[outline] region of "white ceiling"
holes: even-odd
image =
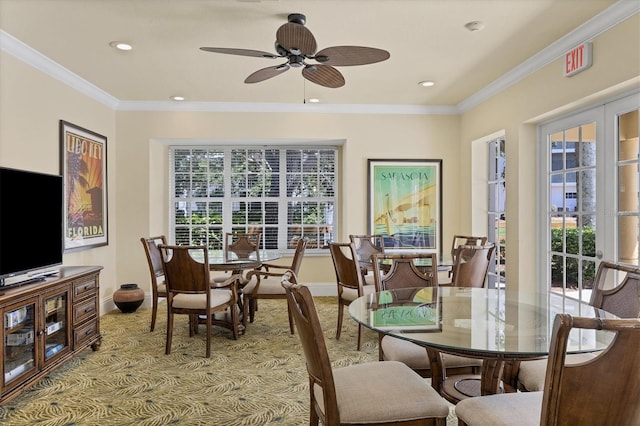
[[[0,0],[0,47],[17,56],[26,56],[23,43],[119,101],[167,102],[172,95],[182,95],[192,102],[228,103],[232,102],[301,104],[305,98],[315,97],[325,104],[358,104],[396,106],[460,106],[483,90],[523,74],[523,64],[542,66],[574,46],[557,46],[561,38],[577,44],[595,35],[584,29],[603,20],[614,9],[637,0],[439,0],[83,0]],[[338,45],[357,45],[381,48],[390,51],[390,60],[375,64],[339,68],[346,80],[346,86],[336,89],[323,88],[303,79],[300,70],[293,68],[281,75],[260,83],[245,84],[243,79],[258,69],[278,64],[284,60],[218,54],[198,50],[202,46],[241,48],[274,52],[275,31],[294,12],[303,13],[320,49]],[[134,44],[134,51],[120,53],[108,45],[117,39]],[[485,29],[471,33],[463,27],[468,21],[483,21]],[[422,89],[417,83],[422,80],[434,80],[437,86]],[[600,14],[599,18],[581,27],[586,22]]]

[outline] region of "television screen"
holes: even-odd
[[[0,285],[4,285],[6,278],[32,271],[62,264],[63,254],[63,181],[61,176],[0,167]]]

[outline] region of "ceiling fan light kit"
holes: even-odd
[[[274,59],[282,58],[288,60],[285,63],[257,70],[245,79],[244,83],[257,83],[275,77],[292,68],[302,68],[302,76],[307,80],[324,87],[335,88],[344,86],[345,80],[341,72],[333,67],[340,66],[347,66],[366,65],[387,60],[390,56],[388,51],[376,48],[357,46],[337,46],[325,48],[317,52],[317,44],[315,38],[309,29],[305,27],[306,19],[305,15],[298,13],[293,13],[288,15],[288,22],[282,25],[276,32],[275,50],[276,54],[256,50],[233,48],[203,47],[199,49],[209,52]]]

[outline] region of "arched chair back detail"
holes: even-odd
[[[602,261],[599,266],[591,296],[590,303],[593,306],[612,313],[621,318],[636,318],[640,316],[640,269],[632,266]]]
[[[371,234],[367,235],[349,235],[350,242],[354,243],[357,257],[363,278],[363,285],[369,285],[374,284],[374,279],[372,273],[372,255],[375,254],[384,253],[384,236],[381,234]]]
[[[452,280],[451,285],[455,287],[484,287],[486,282],[488,270],[490,265],[495,248],[494,243],[489,243],[484,245],[461,245],[456,248],[455,253],[455,262],[452,269]]]

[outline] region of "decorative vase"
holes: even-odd
[[[119,290],[116,290],[113,294],[113,300],[115,304],[122,313],[131,313],[136,311],[142,304],[144,300],[144,291],[135,284],[122,284]]]

